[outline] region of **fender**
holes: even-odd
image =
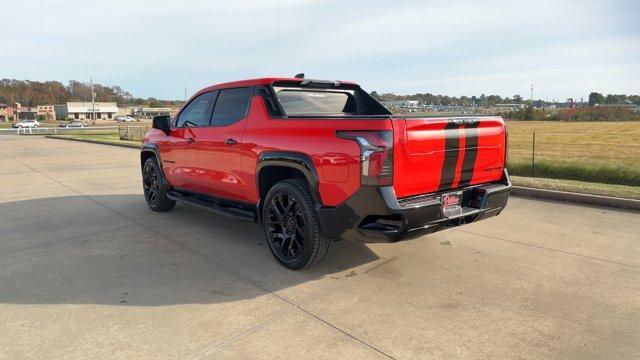
[[[153,153],[156,158],[158,162],[158,166],[160,170],[160,175],[165,186],[168,186],[167,182],[165,177],[159,150],[158,151],[157,144],[153,143],[146,143],[142,145],[141,150],[140,156],[141,162],[141,168],[144,164],[142,160],[145,153]]]
[[[318,205],[322,205],[321,198],[319,195],[319,179],[317,171],[313,162],[309,156],[303,153],[298,152],[280,151],[265,151],[259,155],[256,173],[256,182],[258,194],[260,194],[260,173],[263,168],[275,166],[289,167],[300,171],[306,178],[311,190],[314,200]]]

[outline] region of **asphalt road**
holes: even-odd
[[[514,198],[500,217],[408,241],[391,244],[336,243],[324,265],[295,273],[280,267],[271,257],[258,226],[233,221],[181,204],[170,213],[158,214],[147,209],[142,194],[137,150],[35,137],[0,136],[0,358],[444,358],[640,359],[640,217],[638,213]]]

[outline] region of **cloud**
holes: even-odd
[[[378,1],[356,2],[308,0],[240,1],[107,1],[84,2],[77,0],[41,2],[33,0],[12,1],[5,7],[6,13],[25,15],[8,17],[0,25],[0,51],[17,55],[0,57],[1,77],[44,79],[84,79],[92,75],[102,83],[118,84],[140,96],[181,97],[185,83],[193,91],[208,84],[256,76],[289,75],[303,71],[315,77],[356,80],[379,91],[473,93],[480,91],[510,95],[525,90],[531,82],[540,84],[539,95],[559,98],[589,91],[579,86],[634,92],[632,83],[639,84],[638,63],[640,28],[636,25],[640,6],[632,1],[621,1],[614,4],[591,1],[539,1],[535,3],[514,1],[464,1],[452,3],[429,1]]]

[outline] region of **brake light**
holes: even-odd
[[[366,185],[389,186],[393,184],[393,132],[389,130],[387,131],[336,131],[339,138],[349,139],[357,142],[360,148],[361,184]]]

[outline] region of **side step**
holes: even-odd
[[[196,195],[185,195],[182,193],[175,191],[168,191],[167,196],[171,199],[183,203],[194,205],[200,207],[218,214],[228,216],[237,220],[249,222],[256,222],[257,220],[256,212],[251,210],[239,208],[241,207],[228,206],[222,201],[210,198],[206,198]]]

